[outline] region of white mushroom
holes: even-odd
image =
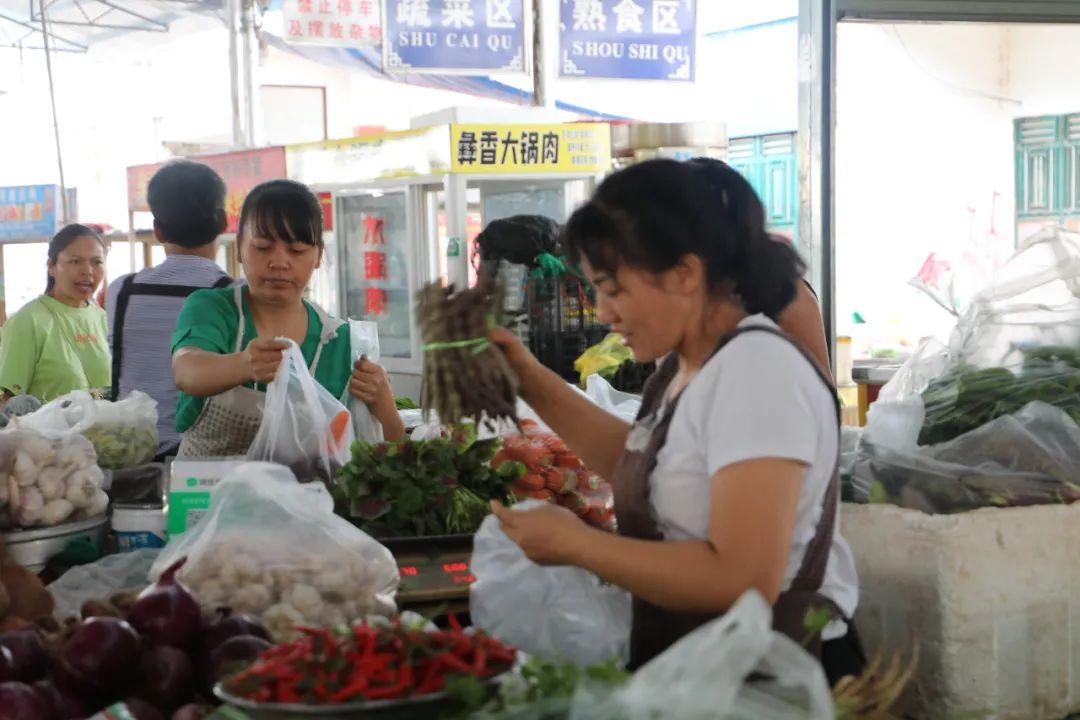
[[[72,434],[65,437],[56,452],[53,463],[59,466],[70,469],[82,467],[96,466],[97,456],[93,446],[82,434]]]
[[[271,592],[264,584],[250,584],[241,588],[232,594],[231,605],[238,611],[257,614],[264,612],[273,604],[274,599]]]
[[[304,623],[306,619],[294,608],[289,604],[280,603],[271,607],[263,614],[262,619],[264,625],[276,641],[287,641],[296,635],[295,627]]]
[[[33,463],[40,467],[48,464],[52,461],[54,454],[52,442],[36,432],[27,432],[20,438],[19,447],[19,452],[26,454]]]
[[[67,487],[64,497],[77,509],[88,508],[94,501],[96,495],[100,488],[100,483],[95,482],[95,476],[89,469],[85,468],[72,473],[67,480]]]
[[[54,466],[48,466],[42,470],[37,480],[37,485],[47,503],[48,502],[61,498],[65,495],[67,489],[67,485],[65,481],[66,472],[61,468]]]
[[[297,583],[287,590],[282,599],[308,619],[314,621],[321,615],[323,607],[322,597],[318,590],[309,585]]]
[[[96,517],[105,513],[109,504],[109,498],[106,492],[102,489],[98,488],[85,508],[85,513],[88,518]]]
[[[57,525],[61,523],[71,516],[74,511],[74,506],[68,501],[62,498],[58,498],[46,503],[43,509],[41,520],[43,525],[50,526]]]
[[[38,464],[30,453],[21,448],[16,452],[12,475],[20,487],[28,487],[34,484],[44,465]]]
[[[15,518],[17,523],[25,527],[34,525],[42,518],[45,504],[41,493],[35,488],[25,488],[22,491],[19,505],[15,509]]]

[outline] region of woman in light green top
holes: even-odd
[[[0,330],[0,406],[13,396],[23,394],[33,395],[44,402],[77,390],[99,391],[111,385],[111,367],[106,314],[93,300],[94,294],[104,279],[106,247],[99,234],[88,226],[73,224],[62,228],[48,245],[48,279],[45,293],[22,308]]]

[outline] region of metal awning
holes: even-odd
[[[187,15],[193,14],[216,15],[222,10],[222,0],[0,0],[0,47],[41,50],[45,47],[42,14],[43,7],[50,50],[66,52],[84,52],[93,44],[132,32],[167,32],[171,23]]]

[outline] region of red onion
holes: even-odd
[[[144,650],[141,661],[143,684],[139,697],[148,701],[159,708],[174,709],[190,698],[195,686],[195,671],[191,659],[181,650],[167,646],[154,646]]]
[[[143,700],[136,698],[129,698],[124,701],[131,716],[137,720],[165,720],[164,715],[156,708]]]
[[[135,628],[158,644],[187,649],[198,639],[201,623],[201,609],[189,589],[176,579],[176,574],[186,561],[185,556],[163,572],[156,583],[142,592],[132,607],[129,617]]]
[[[9,649],[0,645],[0,683],[14,681],[16,680],[16,670],[14,660]]]
[[[51,709],[56,720],[79,720],[87,716],[86,709],[81,699],[76,695],[62,689],[54,682],[50,680],[44,680],[36,682],[33,687],[40,697]]]
[[[214,711],[213,707],[205,705],[190,704],[181,708],[174,713],[171,720],[203,720],[211,715]]]
[[[31,686],[18,682],[7,682],[0,684],[0,720],[53,720],[53,713],[45,702]]]
[[[271,643],[261,638],[248,635],[243,635],[228,639],[216,648],[210,655],[210,676],[211,684],[216,683],[237,672],[244,669],[253,662],[264,652],[272,647]]]
[[[60,654],[61,663],[66,674],[84,692],[106,695],[121,691],[133,680],[140,656],[140,638],[131,625],[119,619],[98,617],[87,620],[74,632],[64,645]]]
[[[237,613],[228,608],[218,608],[218,618],[204,630],[202,638],[202,648],[205,653],[210,653],[225,641],[233,637],[244,635],[254,636],[270,641],[271,637],[266,628],[249,616]]]
[[[9,651],[13,665],[13,679],[29,683],[41,679],[47,674],[49,666],[48,652],[44,642],[38,632],[32,629],[24,629],[0,634],[0,645]]]

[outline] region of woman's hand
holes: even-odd
[[[553,505],[522,511],[513,510],[496,501],[491,501],[492,512],[499,518],[501,528],[509,538],[519,545],[529,559],[541,565],[572,565],[577,563],[582,542],[588,542],[588,535],[592,532],[588,526],[568,509]]]
[[[523,396],[528,390],[528,384],[534,375],[537,367],[542,367],[536,357],[525,347],[516,334],[504,328],[498,328],[488,331],[488,339],[500,349],[519,378]]]
[[[366,404],[372,414],[382,426],[385,440],[398,441],[404,439],[405,433],[404,424],[397,409],[391,385],[385,369],[362,355],[354,366],[348,386],[350,396]]]
[[[288,342],[271,338],[257,338],[252,340],[243,352],[243,356],[250,371],[250,380],[259,383],[268,383],[273,380],[284,356],[284,352],[288,349]]]

